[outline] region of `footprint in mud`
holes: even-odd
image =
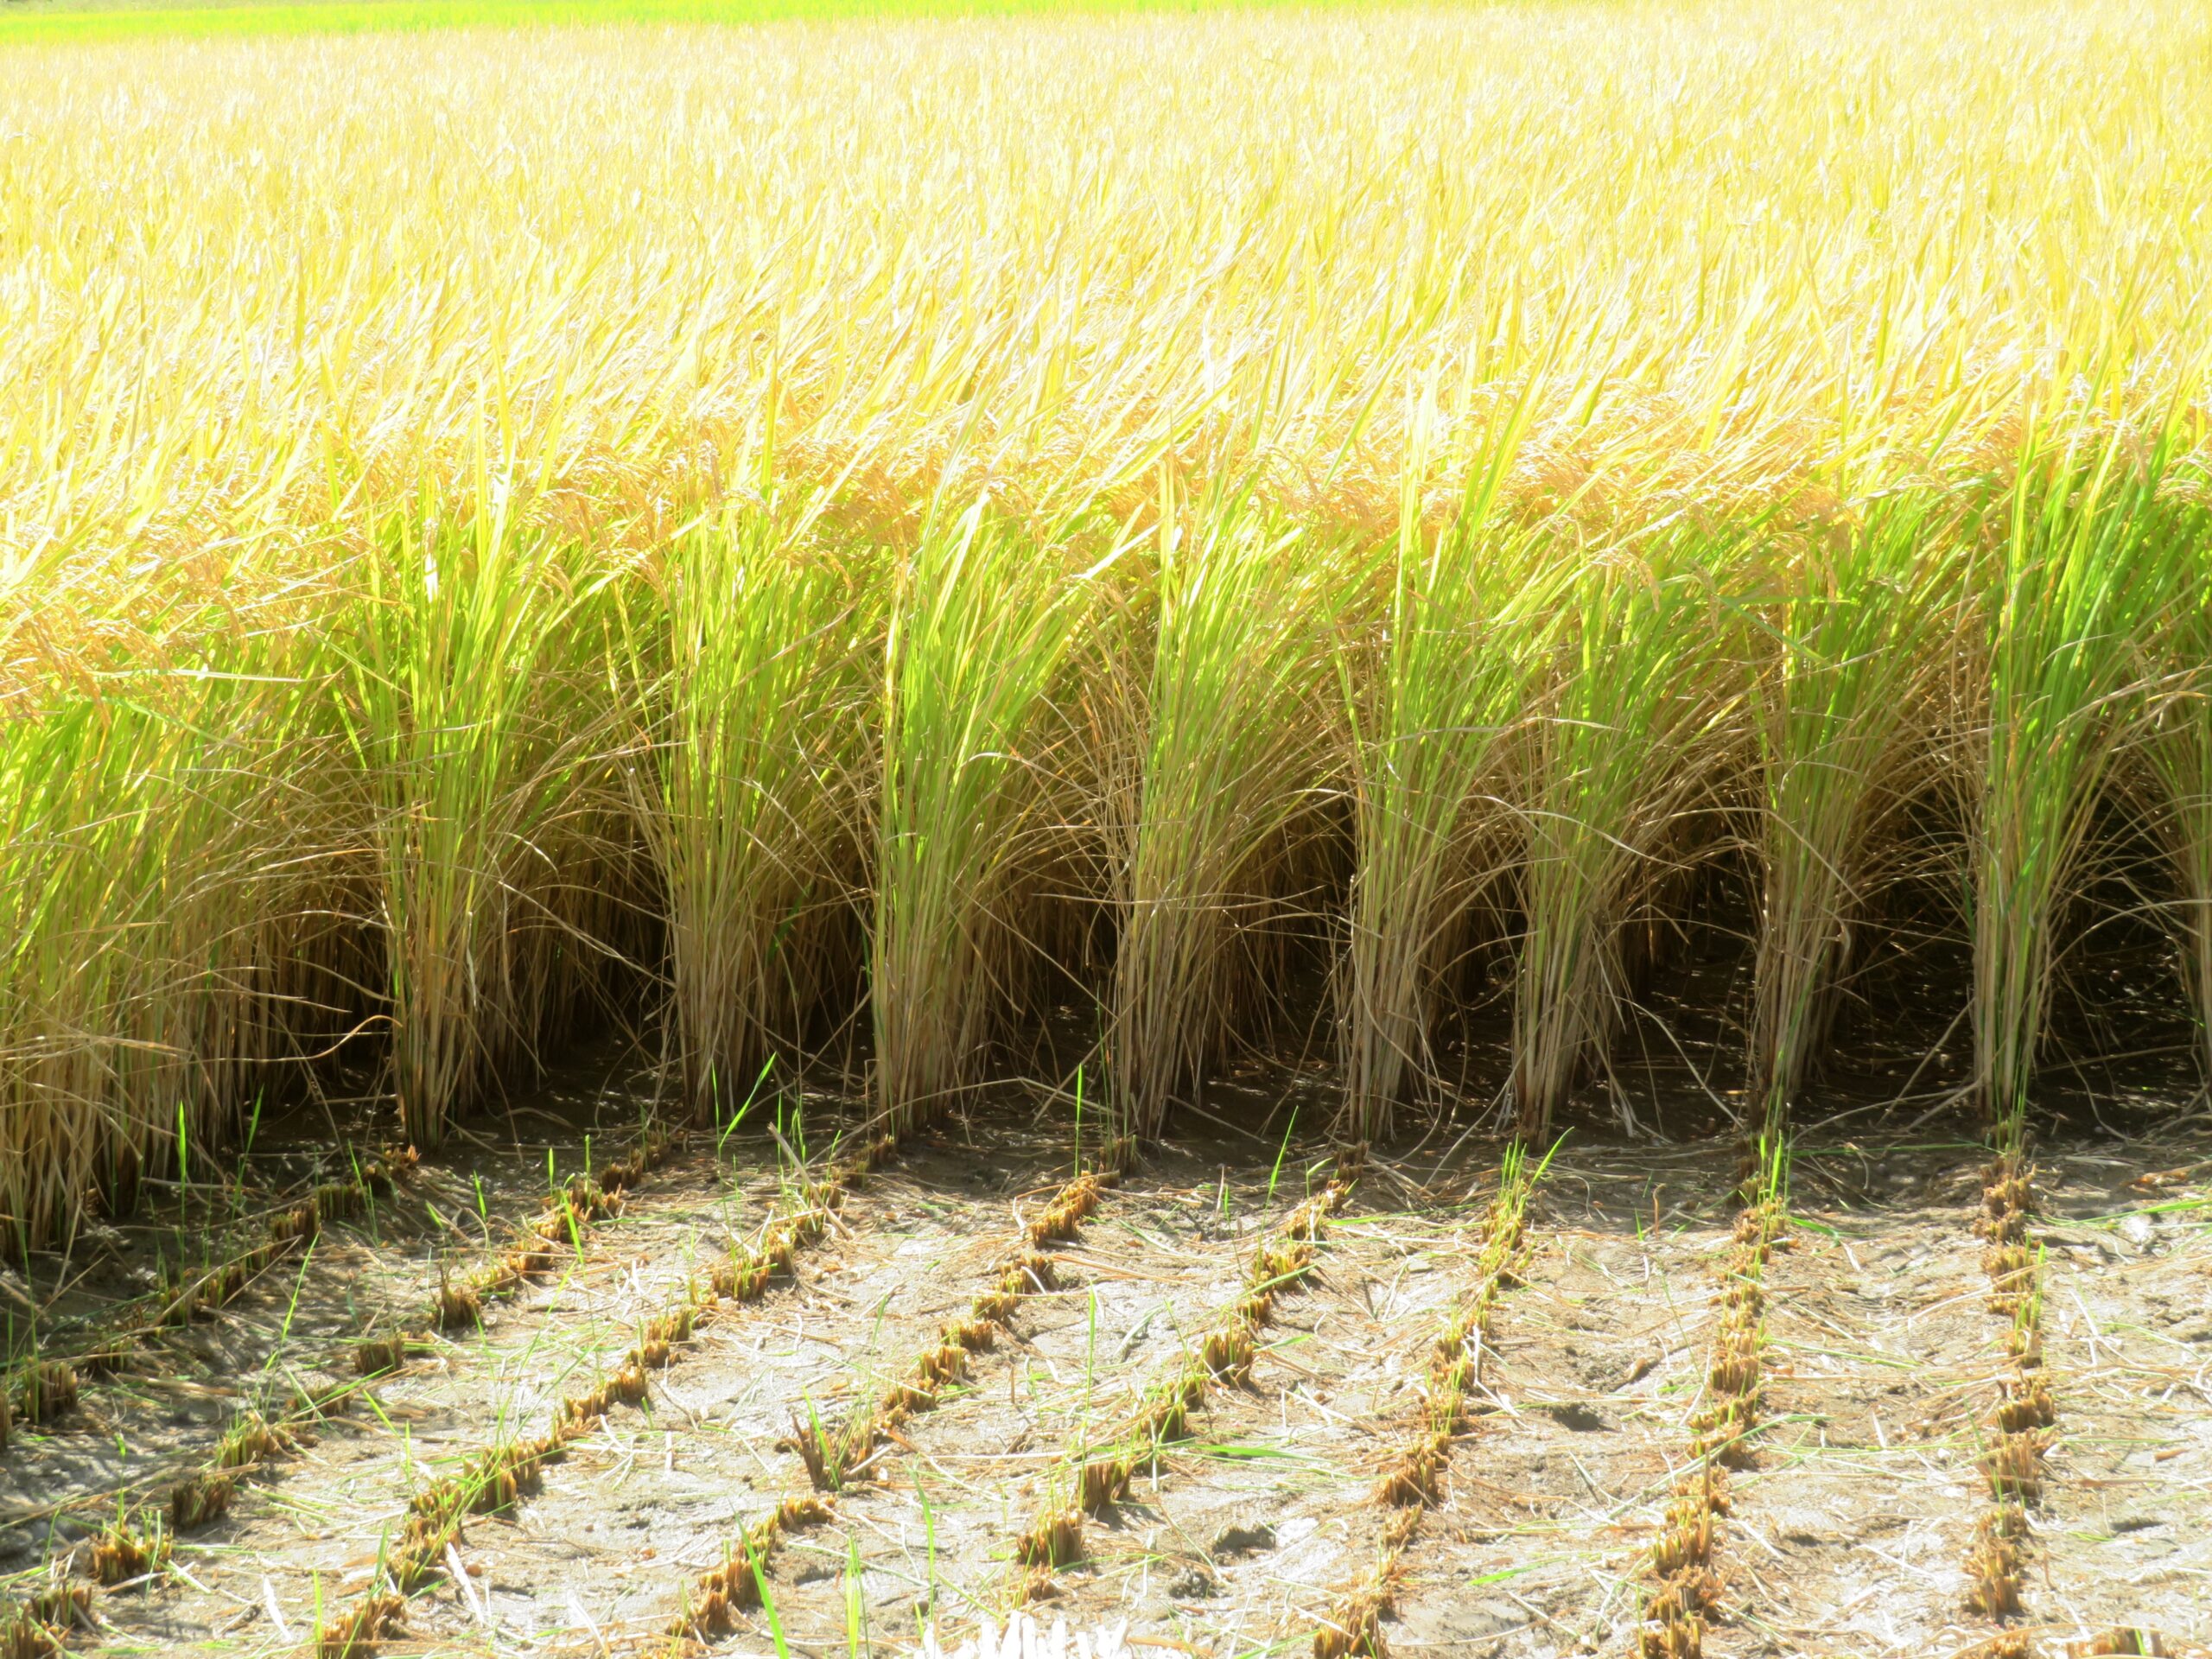
[[[1171,1599],[1181,1601],[1210,1599],[1220,1594],[1220,1582],[1214,1575],[1201,1567],[1192,1566],[1167,1585],[1166,1592]]]
[[[1234,1557],[1275,1548],[1278,1536],[1274,1527],[1264,1523],[1231,1525],[1223,1529],[1211,1542],[1211,1552],[1217,1558],[1224,1556]]]
[[[1542,1408],[1554,1420],[1566,1428],[1577,1433],[1611,1432],[1616,1426],[1596,1409],[1579,1402],[1562,1402]]]

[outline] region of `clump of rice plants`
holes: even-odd
[[[1543,531],[1501,521],[1501,498],[1516,459],[1529,401],[1512,406],[1502,431],[1464,466],[1466,485],[1441,529],[1428,528],[1419,460],[1408,461],[1381,659],[1369,685],[1352,690],[1356,863],[1343,976],[1345,1122],[1356,1138],[1386,1137],[1408,1081],[1430,1072],[1429,1034],[1445,957],[1469,912],[1517,861],[1527,835],[1510,807],[1511,773],[1557,611],[1553,601],[1559,568],[1541,559]]]
[[[927,526],[899,571],[887,646],[869,978],[878,1107],[895,1133],[944,1109],[969,1083],[1016,965],[1021,935],[1014,882],[1033,851],[1054,713],[1051,699],[1106,563],[1075,567],[1064,536],[1047,534],[1041,546],[981,500],[950,521]]]
[[[1694,820],[1723,806],[1722,781],[1740,748],[1747,683],[1740,626],[1718,600],[1745,552],[1740,527],[1712,531],[1682,519],[1618,545],[1573,555],[1561,599],[1564,636],[1541,709],[1534,778],[1527,796],[1530,841],[1522,879],[1525,920],[1515,988],[1513,1098],[1523,1138],[1541,1134],[1582,1075],[1603,1063],[1641,964],[1631,956],[1631,925],[1649,918],[1714,838]]]
[[[2174,873],[2175,901],[2170,918],[2197,1029],[2201,1075],[2212,1084],[2212,571],[2201,553],[2212,531],[2212,492],[2202,457],[2173,455],[2164,467],[2158,556],[2147,562],[2163,610],[2149,644],[2153,684],[2144,731],[2135,743],[2135,771],[2142,780],[2143,813],[2165,849]]]
[[[918,25],[892,54],[866,19],[804,31],[523,30],[512,40],[212,41],[188,60],[147,42],[13,50],[0,288],[17,300],[0,356],[0,1226],[51,1239],[252,1098],[372,1065],[412,1141],[494,1096],[601,999],[652,1008],[694,1109],[860,1025],[878,1108],[902,1126],[963,1095],[1014,1020],[1094,996],[1116,1109],[1149,1134],[1312,976],[1336,984],[1349,1135],[1379,1135],[1424,1083],[1457,952],[1473,936],[1516,948],[1512,1102],[1533,1127],[1602,1063],[1624,1004],[1697,865],[1755,846],[1763,904],[1751,1072],[1762,1119],[1801,1089],[1892,837],[1887,807],[1930,753],[1936,685],[1964,715],[1981,1090],[1999,1122],[2019,1117],[2086,813],[2124,781],[2172,845],[2196,1001],[2211,1008],[2196,543],[2205,438],[2201,18],[2179,1],[1998,11],[1940,0],[1836,26],[1784,8],[1572,12],[1522,4],[1367,19],[1299,10]]]
[[[2000,1156],[2018,1159],[2026,1134],[2028,1097],[2056,954],[2052,931],[2101,792],[2108,782],[2153,677],[2156,604],[2176,584],[2160,576],[2199,557],[2183,518],[2169,512],[2161,493],[2180,433],[2171,423],[2152,434],[2139,454],[2126,428],[2054,419],[2038,410],[2024,435],[1992,581],[1987,686],[1988,714],[1974,852],[1974,1007],[1978,1084]]]
[[[1172,499],[1161,503],[1155,574],[1157,613],[1141,731],[1106,809],[1116,849],[1114,905],[1120,928],[1108,1009],[1107,1055],[1117,1109],[1127,1132],[1157,1135],[1174,1103],[1189,1100],[1233,1032],[1271,1000],[1269,969],[1285,963],[1285,916],[1311,882],[1300,855],[1335,778],[1336,713],[1327,700],[1332,614],[1347,588],[1344,551],[1267,513],[1243,492],[1224,491],[1179,510]]]
[[[1839,975],[1848,966],[1853,932],[1895,838],[1886,823],[1927,779],[1926,732],[1938,726],[1940,683],[1967,577],[1957,512],[1947,492],[1930,485],[1867,480],[1840,524],[1810,539],[1782,577],[1788,586],[1774,610],[1772,652],[1755,683],[1755,732],[1759,747],[1761,896],[1749,1042],[1751,1104],[1764,1163],[1787,1135],[1787,1114],[1822,1046]]]
[[[0,1226],[18,1240],[43,1240],[78,1215],[88,1192],[127,1210],[146,1175],[175,1167],[183,1148],[225,1140],[276,1065],[294,1061],[344,1001],[328,970],[354,966],[345,927],[323,922],[333,885],[315,858],[326,836],[329,753],[308,729],[315,700],[296,645],[267,613],[281,605],[250,588],[224,611],[130,583],[120,594],[75,593],[79,582],[35,568],[17,573],[33,620],[14,623],[8,638],[44,634],[75,605],[121,607],[130,632],[159,646],[105,641],[59,658],[38,680],[0,690],[0,834],[6,848],[0,916]],[[224,625],[268,630],[226,639]]]
[[[398,512],[383,526],[383,544],[367,558],[353,615],[360,632],[346,647],[347,732],[362,766],[391,1020],[392,1087],[403,1133],[418,1146],[441,1142],[451,1114],[478,1101],[508,1066],[531,1060],[538,1035],[594,978],[610,946],[588,912],[621,904],[620,892],[592,892],[587,854],[608,803],[594,798],[592,774],[605,750],[605,720],[574,701],[588,686],[594,638],[592,604],[615,571],[575,569],[575,550],[558,535],[522,521],[515,478],[494,474],[480,456],[469,512],[452,522]]]
[[[688,1099],[701,1115],[736,1109],[740,1090],[773,1060],[792,1061],[803,1047],[809,1014],[856,969],[849,918],[861,861],[857,827],[868,780],[870,654],[878,587],[869,561],[819,543],[810,533],[820,504],[808,510],[735,509],[681,536],[668,558],[667,731],[658,796],[643,813],[665,887],[671,982],[671,1025]]]
[[[742,1531],[721,1566],[703,1574],[686,1594],[683,1612],[666,1633],[666,1653],[681,1656],[700,1650],[717,1637],[741,1628],[739,1614],[763,1605],[766,1580],[765,1561],[787,1534],[827,1524],[834,1515],[826,1499],[810,1495],[787,1498]]]

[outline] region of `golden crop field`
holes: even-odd
[[[1645,1656],[1764,1651],[1715,1610],[1722,1472],[1758,1426],[1764,1280],[1816,1139],[1880,1070],[1897,1147],[1938,1117],[1989,1160],[1980,1227],[2008,1344],[1986,1509],[1944,1619],[2020,1614],[2055,1407],[2043,1380],[2037,1136],[2116,1098],[2185,1114],[2212,1064],[2212,15],[2185,3],[1711,3],[1077,10],[573,26],[0,36],[0,1221],[24,1258],[169,1205],[163,1284],[230,1282],[188,1214],[236,1154],[235,1224],[263,1116],[331,1112],[302,1223],[254,1238],[251,1279],[318,1234],[336,1147],[393,1141],[372,1179],[349,1151],[334,1219],[457,1173],[472,1137],[596,1039],[644,1057],[637,1172],[580,1191],[530,1166],[575,1249],[687,1124],[716,1147],[772,1095],[783,1205],[703,1304],[748,1300],[821,1236],[869,1160],[905,1160],[1017,1087],[1096,1170],[1172,1186],[1257,1067],[1291,1063],[1296,1085],[1259,1116],[1267,1209],[1298,1129],[1344,1160],[1260,1253],[1192,1395],[1140,1391],[1129,1446],[1169,1442],[1305,1279],[1366,1154],[1468,1125],[1506,1137],[1465,1255],[1484,1286],[1457,1301],[1370,1572],[1209,1652],[1378,1653],[1471,1402],[1493,1304],[1517,1286],[1542,1150],[1573,1126],[1630,1169],[1651,1135],[1704,1135],[1712,1206],[1742,1200],[1705,1395],[1643,1592],[1608,1600]],[[662,1365],[702,1305],[688,1300],[533,1451],[470,1462],[335,1599],[270,1589],[335,1655],[386,1640],[488,1491],[508,1502]],[[1148,1464],[1087,1446],[1013,1559],[1048,1584]],[[982,1351],[1104,1196],[1075,1180],[943,1353]],[[797,1439],[829,1493],[966,1365],[944,1359],[839,1445],[818,1416]],[[776,1604],[730,1563],[825,1522],[803,1504],[755,1519],[684,1643]],[[53,1421],[59,1364],[41,1291],[8,1338],[14,1415]],[[24,1601],[17,1645],[101,1626],[64,1569]],[[484,1281],[506,1295],[569,1248],[549,1221]],[[1421,1230],[1461,1225],[1430,1205],[1450,1159],[1389,1190]],[[497,1257],[483,1179],[436,1198]],[[137,1477],[99,1477],[120,1578]],[[1662,1027],[1695,1086],[1637,1074]],[[1941,1618],[1849,1651],[1930,1651]],[[2190,1179],[2181,1128],[2143,1155]],[[462,1320],[442,1255],[433,1332]]]

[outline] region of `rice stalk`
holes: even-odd
[[[1121,929],[1108,1005],[1107,1057],[1123,1133],[1156,1136],[1174,1102],[1192,1100],[1212,1062],[1249,1011],[1264,1004],[1286,959],[1285,917],[1299,887],[1299,840],[1332,798],[1340,744],[1338,715],[1325,696],[1336,601],[1350,588],[1342,550],[1263,512],[1247,496],[1223,492],[1179,512],[1171,494],[1161,502],[1156,567],[1157,612],[1141,743],[1104,809],[1116,849],[1114,902]]]
[[[1356,1141],[1387,1138],[1408,1084],[1432,1072],[1428,1042],[1441,973],[1457,923],[1516,858],[1522,836],[1510,807],[1510,772],[1552,622],[1550,583],[1538,564],[1538,531],[1500,520],[1500,495],[1519,448],[1530,403],[1524,395],[1494,439],[1470,461],[1461,496],[1441,530],[1427,528],[1420,457],[1408,456],[1385,640],[1374,685],[1351,690],[1356,863],[1341,982],[1344,1133]]]
[[[815,510],[781,512],[772,505],[728,512],[682,537],[669,556],[669,730],[657,799],[645,815],[666,896],[674,1044],[695,1114],[734,1109],[743,1086],[778,1058],[789,1077],[817,1005],[850,982],[859,965],[847,923],[862,856],[856,836],[869,762],[868,714],[874,687],[867,651],[876,590],[868,563],[821,545],[810,531]]]
[[[944,1111],[976,1078],[984,1044],[1008,998],[1022,945],[1017,877],[1038,857],[1058,715],[1052,698],[1112,554],[1090,567],[1076,567],[1065,531],[1038,540],[980,497],[956,518],[930,524],[899,566],[886,652],[869,987],[874,1039],[874,1090],[879,1111],[895,1134]]]
[[[1719,778],[1737,751],[1746,689],[1737,668],[1744,652],[1735,621],[1716,600],[1741,551],[1741,528],[1708,532],[1686,518],[1580,558],[1564,582],[1562,645],[1538,721],[1538,751],[1528,803],[1529,842],[1523,882],[1524,928],[1514,995],[1512,1096],[1523,1139],[1537,1138],[1586,1070],[1603,1063],[1632,988],[1626,933],[1705,853],[1693,818],[1720,804]]]
[[[2177,433],[2171,423],[2139,447],[2121,426],[2062,419],[2044,410],[2025,432],[1995,566],[1989,628],[1989,708],[1974,849],[1973,908],[1977,1088],[2001,1156],[2018,1157],[2024,1144],[2028,1096],[2056,957],[2051,935],[2097,805],[2152,678],[2145,613],[2159,599],[2158,569],[2197,556],[2159,499]]]

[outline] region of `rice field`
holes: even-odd
[[[460,12],[404,4],[35,13],[0,24],[0,1234],[6,1241],[0,1651],[1023,1650],[1150,1643],[1230,1656],[2182,1653],[2212,1628],[2203,1503],[2205,1117],[2212,1027],[2212,18],[2183,3],[832,8]]]

